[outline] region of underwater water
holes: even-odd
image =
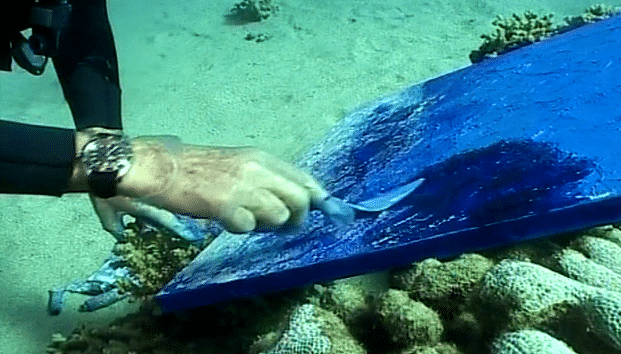
[[[530,10],[542,14],[553,12],[557,21],[580,12],[597,1],[470,1],[466,0],[416,1],[328,1],[274,0],[279,10],[263,21],[240,24],[227,23],[226,16],[236,1],[150,1],[147,5],[142,1],[108,0],[108,6],[117,46],[123,92],[123,116],[126,132],[130,135],[176,134],[189,143],[217,145],[253,145],[271,152],[288,161],[294,161],[348,112],[362,104],[410,85],[468,65],[468,54],[482,43],[479,36],[492,30],[491,22],[497,14],[505,16]],[[64,311],[59,317],[49,317],[46,312],[47,292],[52,286],[87,276],[105,260],[114,240],[102,230],[86,196],[68,195],[61,198],[3,195],[0,199],[0,283],[0,353],[42,353],[56,332],[67,335],[81,323],[106,325],[113,320],[135,310],[136,304],[121,303],[95,313],[77,313],[81,298],[69,297]],[[21,70],[0,74],[0,119],[67,127],[73,124],[52,67],[42,76],[34,77]],[[400,292],[388,295],[399,301]]]

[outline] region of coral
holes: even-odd
[[[130,292],[137,297],[145,297],[156,293],[182,268],[189,264],[212,239],[208,236],[203,243],[196,245],[191,244],[184,240],[176,237],[168,232],[154,229],[141,229],[135,224],[129,224],[123,241],[115,245],[113,252],[127,261],[132,271],[138,278],[141,286],[136,286],[134,282],[119,281],[119,288]]]
[[[505,260],[496,265],[484,276],[480,296],[485,303],[489,304],[491,308],[501,310],[492,313],[510,321],[508,325],[509,330],[534,324],[563,314],[566,308],[554,308],[559,305],[576,306],[588,296],[583,289],[587,286],[572,280],[539,265],[521,261]]]
[[[320,318],[322,330],[326,333],[329,338],[332,348],[329,354],[366,354],[366,350],[362,346],[352,335],[349,329],[341,319],[331,312],[320,308],[316,308],[317,316]]]
[[[486,326],[485,322],[479,320],[475,314],[471,311],[463,311],[462,313],[456,314],[451,318],[444,320],[445,338],[450,338],[452,343],[456,344],[459,348],[468,353],[480,353],[486,346]]]
[[[496,27],[494,32],[490,35],[486,34],[480,36],[484,41],[478,49],[470,52],[470,59],[472,63],[476,63],[490,56],[495,56],[509,51],[524,45],[538,41],[548,37],[555,33],[556,30],[553,23],[553,14],[550,14],[541,16],[529,11],[525,11],[522,15],[514,14],[510,18],[505,18],[499,15],[492,23]]]
[[[540,41],[553,35],[590,23],[614,16],[621,13],[621,8],[600,4],[589,7],[582,15],[571,17],[565,17],[565,25],[555,25],[552,19],[554,14],[549,14],[541,16],[529,11],[524,12],[522,15],[514,14],[509,18],[505,18],[499,15],[492,23],[496,28],[493,33],[481,35],[481,37],[484,41],[477,50],[473,50],[469,56],[472,63],[480,62],[483,59],[496,56],[528,44]]]
[[[156,353],[160,354],[193,353],[188,344],[182,340],[165,336],[164,328],[161,323],[145,312],[139,312],[114,321],[109,327],[90,329],[83,325],[79,327],[66,337],[60,334],[53,334],[52,342],[47,349],[47,353],[56,354],[103,353]]]
[[[596,237],[607,240],[613,242],[621,247],[621,230],[613,225],[605,225],[607,226],[596,227],[585,231],[584,234],[585,235]]]
[[[612,271],[620,275],[621,275],[621,259],[617,257],[621,254],[621,246],[612,241],[611,241],[597,237],[589,236],[581,236],[571,243],[571,247],[583,253],[591,260],[596,263],[607,268]]]
[[[591,329],[602,339],[617,350],[621,350],[621,296],[610,296],[610,293],[604,292],[594,294],[584,305],[583,309]]]
[[[145,354],[182,354],[249,353],[256,354],[261,351],[249,351],[252,343],[261,333],[269,333],[260,337],[269,345],[262,348],[271,348],[283,332],[278,330],[278,324],[286,320],[294,307],[298,306],[300,299],[300,290],[255,299],[208,306],[177,314],[160,314],[154,300],[148,299],[141,303],[140,311],[118,319],[107,326],[81,326],[68,336],[57,334],[53,336],[48,352],[58,354],[128,353]],[[351,352],[357,354],[361,352]]]
[[[496,265],[484,278],[480,295],[489,306],[485,311],[498,311],[499,316],[510,320],[506,327],[500,322],[490,319],[500,328],[511,330],[523,328],[538,328],[557,333],[570,344],[583,345],[587,343],[594,345],[606,344],[620,350],[621,344],[621,293],[590,286],[568,278],[541,266],[526,262],[506,260]],[[592,337],[591,333],[598,337]]]
[[[226,17],[230,24],[241,24],[253,22],[259,22],[266,19],[278,11],[278,6],[274,4],[271,0],[244,0],[234,5],[234,6]]]
[[[416,346],[405,350],[400,352],[399,354],[463,354],[455,345],[446,343],[440,343],[433,346]]]
[[[509,260],[505,260],[493,267],[484,277],[480,295],[483,298],[506,305],[512,310],[516,310],[525,314],[536,313],[555,304],[562,303],[577,304],[587,298],[586,286],[579,282],[572,280],[541,266],[527,262]]]
[[[365,289],[360,286],[346,282],[338,281],[326,287],[319,285],[315,286],[315,290],[319,292],[318,297],[318,302],[321,307],[336,314],[347,324],[351,324],[358,316],[365,312],[369,311],[369,306],[366,300],[368,295]]]
[[[603,19],[608,18],[617,14],[621,13],[621,8],[617,7],[613,7],[608,5],[602,4],[597,4],[589,7],[582,15],[571,17],[567,17],[564,19],[567,24],[568,28],[572,28],[581,26],[585,24],[596,22]]]
[[[326,352],[327,347],[329,354],[365,354],[366,352],[359,342],[353,337],[345,323],[335,314],[313,304],[307,304],[297,307],[279,326],[280,330],[273,331],[258,337],[251,346],[249,352],[250,354],[267,353],[300,353],[309,354]]]
[[[393,275],[392,283],[396,288],[408,291],[413,298],[421,301],[445,312],[452,312],[456,309],[463,306],[466,300],[472,298],[471,294],[485,274],[493,265],[492,261],[478,254],[464,254],[456,259],[445,263],[432,259],[428,259],[418,263],[408,270],[399,272]]]
[[[536,330],[529,330],[527,329],[503,334],[494,341],[492,345],[492,352],[495,354],[575,354],[575,352],[563,342],[543,332]]]
[[[570,353],[592,354],[621,352],[621,277],[618,273],[621,259],[621,229],[607,226],[529,243],[493,254],[465,254],[451,261],[426,260],[414,264],[411,269],[392,273],[392,289],[385,290],[385,281],[375,292],[354,281],[341,281],[275,296],[265,296],[251,301],[231,303],[194,311],[182,318],[159,317],[143,312],[115,322],[108,327],[99,329],[79,328],[69,336],[54,335],[49,353],[188,353],[198,352],[215,353],[230,352],[256,354],[322,353],[339,354],[387,353],[396,354],[485,354]],[[159,240],[153,245],[133,246],[131,254],[138,254],[134,248],[160,249]],[[152,258],[163,259],[145,255],[135,257],[143,268]],[[156,240],[164,235],[151,234]],[[312,304],[298,305],[309,300]]]
[[[417,345],[433,345],[438,343],[443,332],[443,325],[437,313],[422,303],[411,299],[406,291],[393,289],[390,289],[378,300],[377,309],[379,320],[390,336],[393,343],[403,347],[411,347]]]
[[[587,257],[583,254],[573,249],[563,249],[555,255],[557,265],[559,272],[570,278],[578,281],[584,284],[605,289],[616,291],[621,291],[621,275]]]
[[[331,350],[331,345],[330,340],[321,327],[321,323],[316,313],[315,306],[311,304],[305,304],[297,308],[292,314],[289,320],[288,327],[282,334],[273,348],[262,354],[328,354]]]

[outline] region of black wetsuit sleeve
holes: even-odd
[[[53,60],[54,65],[66,99],[70,107],[75,124],[78,130],[90,127],[102,127],[112,129],[122,129],[121,116],[121,97],[116,52],[112,33],[108,18],[105,0],[76,0],[71,2],[72,10],[69,26],[61,33],[59,53]]]
[[[75,156],[74,130],[40,126],[4,121],[0,121],[0,193],[29,194],[39,194],[59,196],[66,191],[69,180],[71,176],[73,163]]]
[[[69,0],[73,7],[69,26],[61,32],[59,53],[53,60],[64,95],[70,107],[77,130],[91,127],[102,127],[121,130],[120,93],[116,53],[110,25],[108,19],[105,0]],[[76,154],[73,130],[0,121],[0,193],[40,194],[58,196],[66,192]]]

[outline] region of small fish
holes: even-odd
[[[312,207],[319,210],[334,224],[340,226],[346,225],[354,221],[356,210],[366,212],[381,212],[391,207],[408,196],[418,188],[425,180],[423,177],[410,183],[400,186],[373,198],[357,203],[349,203],[334,196],[330,196],[318,202],[314,202]]]

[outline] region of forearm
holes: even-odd
[[[73,161],[75,156],[74,131],[70,129],[48,127],[5,121],[0,121],[0,174],[0,193],[29,194],[38,194],[59,196],[66,191],[67,183],[71,175]]]
[[[60,41],[59,54],[53,58],[54,65],[66,99],[71,110],[77,131],[93,127],[102,127],[110,129],[122,129],[120,107],[121,97],[116,54],[112,33],[108,20],[105,0],[79,1],[70,0],[73,9],[69,25],[61,34]]]

